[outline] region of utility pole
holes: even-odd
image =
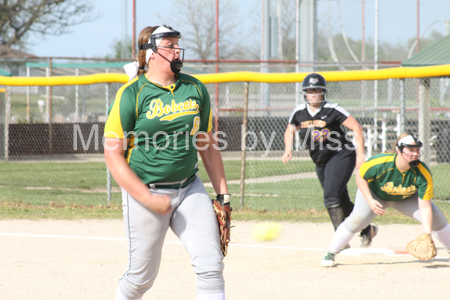
[[[132,35],[132,60],[135,61],[136,59],[136,0],[133,0],[133,9],[132,26],[133,30]]]

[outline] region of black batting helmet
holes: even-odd
[[[304,79],[302,83],[302,93],[305,101],[308,102],[306,98],[306,91],[309,89],[322,89],[323,95],[323,101],[326,101],[326,97],[327,91],[326,86],[326,82],[325,78],[321,75],[317,73],[312,73],[307,75]]]

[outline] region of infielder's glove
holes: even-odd
[[[230,201],[231,195],[229,194],[218,194],[217,199],[213,200],[213,207],[215,211],[217,216],[220,236],[221,249],[224,256],[228,255],[227,254],[228,243],[230,242],[231,215],[232,210],[230,205]]]
[[[423,233],[420,236],[408,243],[407,247],[407,251],[412,255],[421,260],[429,260],[435,257],[437,253],[435,245],[431,237],[431,234]]]

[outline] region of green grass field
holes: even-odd
[[[0,201],[36,205],[48,205],[52,203],[67,205],[94,206],[107,205],[106,192],[106,166],[102,162],[72,163],[50,162],[35,162],[31,163],[15,162],[0,162]],[[246,183],[242,208],[254,211],[323,210],[322,189],[317,178],[312,178],[260,183]],[[285,166],[281,161],[248,161],[246,167],[246,178],[256,178],[280,175],[296,174],[302,172],[314,172],[314,164],[310,161],[294,161]],[[435,200],[450,200],[450,187],[446,179],[450,170],[449,164],[430,167],[434,177]],[[225,161],[225,169],[228,181],[240,179],[240,161]],[[233,195],[233,204],[234,208],[240,208],[240,184],[229,184],[230,191]],[[112,180],[113,191],[110,205],[121,205],[121,195],[117,184]],[[353,200],[357,188],[353,178],[348,185],[350,196]],[[200,176],[206,184],[210,182],[200,162]],[[211,187],[206,188],[212,197],[215,193]]]
[[[58,93],[58,89],[53,91],[54,98],[52,101],[52,110],[53,116],[60,114],[66,115],[75,112],[75,96],[74,92],[75,90],[73,87]],[[93,94],[97,96],[92,96],[88,99],[84,99],[82,95],[79,99],[80,113],[83,112],[86,114],[93,113],[105,113],[105,106],[104,89],[99,88],[97,92]],[[11,98],[11,116],[18,116],[17,122],[22,123],[27,123],[27,98],[26,94],[13,94]],[[43,122],[43,116],[46,110],[41,113],[38,104],[38,100],[46,101],[46,95],[42,94],[34,95],[36,94],[30,94],[30,118],[32,123],[37,122]],[[64,99],[61,98],[57,95],[64,95]],[[59,87],[60,91],[63,88]]]

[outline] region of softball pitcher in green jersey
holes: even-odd
[[[397,139],[393,153],[378,154],[372,157],[361,166],[355,177],[358,188],[354,208],[351,214],[337,229],[328,248],[322,256],[321,266],[328,267],[335,265],[335,255],[341,247],[351,241],[354,235],[369,224],[378,215],[383,215],[386,208],[393,208],[408,216],[422,223],[424,233],[431,234],[432,231],[435,236],[446,248],[450,250],[450,227],[443,213],[432,203],[433,193],[433,181],[431,173],[426,165],[420,159],[422,143],[414,135],[403,133]]]
[[[208,91],[200,81],[180,72],[184,57],[184,49],[179,47],[178,41],[181,36],[179,32],[166,25],[145,28],[140,32],[138,62],[129,64],[124,67],[131,80],[120,89],[110,109],[105,128],[105,161],[117,183],[121,186],[124,222],[128,243],[128,266],[120,281],[116,294],[116,300],[139,299],[152,287],[159,270],[164,239],[169,226],[178,237],[191,257],[191,263],[197,276],[197,300],[225,300],[222,254],[217,221],[211,200],[198,176],[197,154],[199,153],[216,193],[222,198],[229,198],[222,159],[216,143],[217,137],[212,135],[212,115]]]

